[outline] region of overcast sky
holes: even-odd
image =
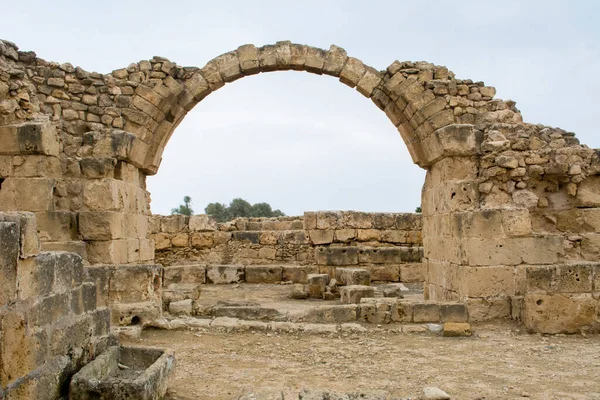
[[[0,37],[14,42],[23,50],[33,50],[47,61],[70,62],[89,71],[106,73],[158,54],[185,66],[202,66],[214,57],[250,42],[258,46],[284,40],[325,48],[334,43],[346,49],[348,54],[382,71],[394,60],[427,61],[446,66],[459,78],[479,80],[497,88],[497,97],[515,100],[526,121],[564,128],[577,134],[582,143],[600,148],[597,122],[600,87],[600,1],[467,1],[351,1],[182,1],[44,1],[3,1]],[[210,202],[228,202],[236,196],[255,203],[264,201],[292,216],[307,210],[346,209],[369,211],[413,211],[419,204],[424,171],[413,164],[396,129],[371,101],[331,77],[295,72],[275,72],[234,81],[205,99],[188,114],[169,142],[158,175],[148,178],[153,212],[165,214],[178,205],[185,194],[191,196],[197,214]]]

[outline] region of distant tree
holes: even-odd
[[[422,210],[421,206],[417,206],[419,207],[416,207],[415,212],[418,213],[422,213]]]
[[[224,222],[241,217],[275,217],[286,216],[280,209],[273,210],[269,204],[264,202],[261,203],[251,204],[247,201],[241,198],[235,198],[230,202],[229,207],[221,203],[211,203],[204,209],[205,213],[214,217],[219,222]]]
[[[209,203],[204,210],[206,214],[215,217],[217,222],[225,222],[231,220],[229,213],[228,207],[224,204],[220,203]]]
[[[263,202],[264,203],[256,203],[251,206],[250,212],[250,216],[253,217],[271,216],[273,213],[272,207],[267,203]]]
[[[173,215],[175,214],[179,214],[189,216],[193,215],[194,212],[191,205],[192,201],[191,197],[185,195],[183,199],[184,203],[184,204],[180,205],[176,208],[171,209],[171,214]]]
[[[230,203],[228,208],[231,218],[246,217],[251,217],[252,205],[244,199],[239,198],[234,198]]]

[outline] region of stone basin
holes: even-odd
[[[109,400],[155,400],[162,399],[167,390],[168,380],[175,367],[175,359],[173,351],[169,350],[147,347],[112,346],[74,375],[70,381],[69,400]]]

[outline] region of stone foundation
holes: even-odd
[[[71,376],[83,366],[116,342],[116,338],[110,335],[110,312],[108,308],[97,305],[97,289],[94,283],[86,282],[83,263],[80,255],[64,252],[41,252],[34,213],[16,212],[12,213],[0,213],[0,289],[0,398],[15,399],[62,399]]]
[[[150,230],[156,245],[156,261],[162,263],[168,271],[170,265],[176,266],[184,264],[211,265],[279,265],[290,268],[283,272],[288,278],[278,279],[297,281],[293,274],[325,273],[335,277],[335,267],[357,267],[371,271],[372,281],[421,282],[425,279],[425,270],[422,264],[421,215],[406,213],[369,213],[348,211],[305,212],[304,217],[256,218],[242,218],[220,225],[206,215],[187,217],[179,215],[169,216],[152,216]],[[292,271],[291,266],[307,266],[303,271]]]

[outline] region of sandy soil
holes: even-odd
[[[266,332],[221,332],[215,329],[191,331],[146,330],[135,343],[175,349],[177,359],[177,372],[170,384],[171,397],[182,399],[234,399],[258,389],[263,392],[275,389],[294,394],[304,388],[320,388],[343,393],[358,391],[368,392],[382,390],[397,398],[416,398],[425,386],[436,386],[446,391],[455,399],[600,399],[600,335],[551,336],[529,335],[510,325],[487,325],[474,326],[474,336],[470,338],[446,338],[430,335],[404,335],[373,327],[366,333],[343,333],[323,335],[301,333],[293,334]]]

